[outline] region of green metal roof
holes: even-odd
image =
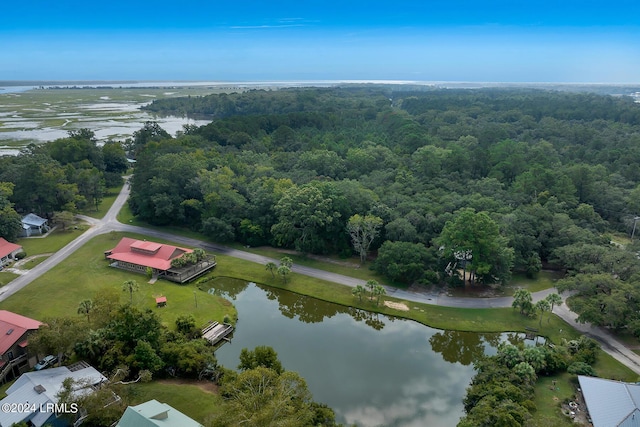
[[[128,407],[121,418],[116,427],[154,427],[158,426],[175,427],[203,427],[202,425],[169,405],[154,399],[139,405]]]

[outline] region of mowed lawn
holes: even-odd
[[[17,243],[22,246],[27,256],[39,254],[52,253],[57,251],[72,241],[83,233],[87,229],[87,225],[83,223],[78,225],[78,229],[70,228],[64,231],[60,228],[58,228],[45,237],[20,238]]]
[[[191,313],[195,318],[198,325],[203,324],[210,320],[222,321],[226,314],[232,319],[236,319],[236,311],[230,302],[197,289],[193,284],[181,285],[171,282],[160,280],[153,285],[149,284],[146,276],[112,268],[104,258],[104,251],[114,247],[122,235],[109,234],[96,237],[55,268],[0,304],[0,308],[38,319],[57,316],[77,315],[78,304],[83,300],[94,298],[98,290],[111,288],[117,290],[122,304],[130,301],[130,294],[122,290],[122,284],[128,280],[136,280],[139,285],[139,291],[133,293],[133,304],[141,308],[151,308],[159,314],[166,325],[173,328],[176,317]],[[167,296],[167,307],[156,308],[155,297],[161,295]]]
[[[106,214],[111,207],[117,197],[122,189],[122,185],[118,185],[120,186],[107,188],[101,203],[98,205],[98,209],[95,208],[95,206],[89,206],[80,212],[85,215],[98,219],[102,219]],[[124,179],[123,184],[124,186]]]
[[[197,421],[204,424],[210,416],[217,413],[221,410],[221,397],[218,395],[206,390],[206,386],[202,387],[202,382],[194,381],[181,381],[162,380],[146,383],[131,385],[132,398],[131,399],[131,405],[136,405],[147,401],[153,399],[166,403]]]

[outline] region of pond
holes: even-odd
[[[219,363],[229,368],[237,368],[241,349],[265,345],[274,347],[285,369],[300,373],[306,380],[315,400],[327,404],[334,409],[339,422],[365,427],[382,426],[455,426],[463,412],[462,399],[474,373],[472,362],[484,354],[495,354],[498,344],[503,341],[523,341],[523,337],[516,334],[479,334],[437,330],[412,321],[380,315],[329,303],[289,292],[257,285],[238,280],[221,278],[214,281],[210,292],[230,298],[238,311],[238,325],[231,342],[223,345],[216,353]]]

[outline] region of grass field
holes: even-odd
[[[5,271],[0,271],[0,286],[2,286],[8,283],[17,277],[19,276],[16,274]]]
[[[33,268],[44,261],[49,257],[47,256],[39,256],[39,257],[31,259],[23,263],[19,268],[24,270],[28,270]]]
[[[155,381],[148,383],[131,385],[132,397],[131,405],[136,405],[147,401],[153,399],[166,403],[188,416],[201,423],[204,423],[208,417],[220,411],[220,406],[221,398],[216,394],[209,392],[198,386],[198,382],[180,384],[175,382],[165,381]]]
[[[56,316],[75,315],[80,301],[92,298],[99,289],[114,288],[120,292],[120,301],[124,303],[129,302],[129,294],[121,291],[122,283],[127,280],[136,280],[140,286],[139,292],[133,292],[133,303],[142,308],[150,308],[156,310],[166,325],[173,328],[175,319],[182,314],[193,314],[198,325],[203,324],[210,320],[222,321],[226,314],[232,319],[236,318],[235,308],[228,301],[201,291],[192,285],[182,286],[168,281],[159,281],[152,285],[148,284],[146,276],[135,274],[109,267],[104,257],[104,251],[113,247],[117,242],[113,235],[102,235],[94,238],[72,256],[32,283],[0,304],[1,308],[39,319]],[[155,308],[155,296],[163,295],[167,297],[167,307]]]
[[[39,254],[52,253],[57,251],[69,243],[85,231],[87,228],[86,224],[80,224],[77,229],[71,228],[63,231],[59,228],[49,233],[48,236],[41,238],[21,238],[17,243],[21,245],[28,256]]]
[[[555,282],[563,276],[560,272],[542,271],[537,274],[535,278],[529,278],[524,274],[519,273],[514,274],[509,284],[505,289],[504,295],[512,296],[516,289],[523,288],[532,292],[536,292],[555,287]]]
[[[80,213],[90,217],[98,219],[102,219],[106,214],[114,202],[118,195],[123,185],[109,188],[106,189],[105,194],[102,201],[98,207],[97,211],[94,206],[89,207],[89,208],[82,211]]]

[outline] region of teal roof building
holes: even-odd
[[[169,405],[153,399],[147,402],[134,406],[128,406],[123,415],[115,427],[155,427],[159,426],[172,427],[203,427],[202,425]]]

